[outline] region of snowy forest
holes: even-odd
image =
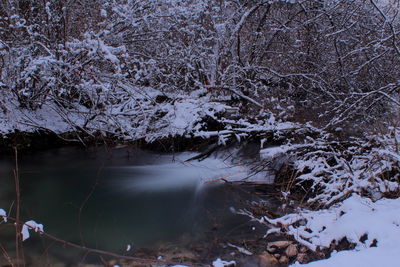
[[[249,143],[256,144],[257,159],[245,163],[246,174],[236,178],[213,177],[216,182],[253,185],[267,184],[263,176],[266,169],[274,171],[273,188],[281,201],[296,208],[275,216],[252,208],[236,209],[237,213],[268,228],[267,235],[279,236],[278,243],[269,242],[256,249],[241,244],[233,245],[241,259],[222,254],[212,262],[192,262],[182,259],[163,262],[163,258],[120,258],[145,265],[118,264],[127,266],[248,266],[396,266],[400,243],[400,176],[400,1],[396,0],[63,0],[1,0],[0,7],[0,118],[1,147],[4,152],[73,144],[81,146],[131,144],[165,152],[195,151],[200,153],[190,159],[196,161],[206,159],[216,152],[227,150]],[[25,224],[5,206],[0,206],[0,216],[9,223],[16,216],[17,243],[29,229],[46,233],[34,220]],[[23,266],[10,258],[3,247],[4,260],[14,266]],[[244,264],[242,258],[251,256],[255,259]]]

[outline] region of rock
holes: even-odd
[[[108,260],[108,265],[109,265],[113,266],[118,264],[118,261],[114,259],[109,261]]]
[[[130,264],[129,267],[148,267],[149,265],[144,263],[134,262]],[[118,266],[127,266],[125,265],[115,265]]]
[[[288,257],[295,257],[297,255],[298,251],[296,245],[292,244],[290,245],[286,248],[285,253]]]
[[[300,252],[303,253],[307,252],[308,248],[304,246],[301,246],[300,248]]]
[[[308,261],[308,257],[306,253],[299,253],[296,258],[296,259],[298,262],[304,264],[302,263],[307,263]]]
[[[268,248],[272,247],[276,247],[280,249],[285,248],[292,244],[294,242],[292,241],[277,241],[269,243],[268,244]]]
[[[279,262],[278,261],[273,255],[266,251],[264,252],[258,256],[259,260],[259,267],[268,267],[277,266]]]
[[[282,264],[288,264],[289,262],[289,258],[287,256],[283,255],[282,255],[279,260],[279,263]]]
[[[167,259],[170,261],[179,261],[183,260],[190,261],[190,260],[195,261],[196,259],[196,255],[192,252],[191,251],[182,249],[181,251],[174,251],[171,256],[171,254],[169,255],[165,255],[166,259]]]
[[[292,244],[294,242],[292,241],[287,241],[281,240],[283,241],[277,241],[269,243],[268,242],[267,251],[271,252],[275,252],[276,250],[276,248],[281,249],[285,248]]]
[[[151,253],[145,254],[140,254],[134,255],[143,258],[158,257],[162,257],[164,261],[178,262],[183,261],[188,262],[197,261],[197,256],[194,251],[189,250],[191,249],[175,246],[168,246],[161,250],[155,255],[149,254]]]

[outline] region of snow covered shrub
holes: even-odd
[[[338,125],[362,124],[365,128],[377,119],[389,116],[391,112],[386,102],[400,92],[398,84],[400,69],[399,44],[393,33],[399,28],[399,20],[393,7],[385,8],[375,5],[373,1],[353,1],[349,0],[321,1],[308,0],[300,1],[250,1],[235,12],[233,21],[227,20],[228,36],[223,43],[224,61],[219,70],[222,73],[228,73],[227,69],[237,68],[234,75],[230,75],[221,83],[229,87],[237,86],[242,90],[249,90],[249,97],[260,95],[260,91],[267,90],[269,95],[287,101],[289,106],[294,105],[299,112],[307,113],[310,120],[321,121],[320,125],[334,128]],[[247,84],[258,84],[266,85],[255,90]],[[240,73],[251,71],[257,75],[244,76]]]
[[[21,106],[33,109],[39,108],[47,101],[51,101],[60,106],[66,107],[70,107],[77,103],[87,108],[100,107],[105,105],[107,100],[107,93],[111,87],[111,84],[121,75],[120,62],[123,58],[125,51],[123,47],[111,47],[104,44],[102,40],[88,37],[82,41],[76,40],[71,42],[67,42],[64,49],[59,49],[56,55],[50,52],[50,55],[42,55],[27,57],[20,56],[20,76],[15,86],[15,92],[19,99]]]
[[[62,1],[39,1],[25,0],[23,1],[13,1],[0,4],[0,33],[2,41],[2,45],[6,50],[6,56],[2,57],[5,67],[1,74],[1,79],[17,96],[21,106],[32,109],[40,108],[47,101],[52,101],[59,106],[68,107],[77,103],[89,108],[103,101],[100,93],[110,86],[101,75],[114,74],[119,72],[118,64],[111,48],[107,46],[96,36],[94,41],[89,37],[95,34],[85,34],[86,30],[94,25],[96,21],[100,22],[100,14],[88,17],[86,12],[93,12],[101,6],[100,1],[96,4],[91,1],[80,1],[80,8],[72,9],[76,3],[69,3]],[[118,51],[119,56],[124,52]],[[79,39],[72,39],[75,35]]]
[[[315,207],[324,206],[329,206],[348,197],[353,193],[365,195],[375,200],[385,196],[398,195],[400,187],[400,156],[398,148],[399,136],[399,128],[393,128],[391,133],[381,136],[372,136],[367,139],[354,139],[350,141],[340,141],[325,137],[314,139],[309,138],[305,144],[299,144],[287,145],[285,151],[292,158],[290,177],[281,176],[279,182],[286,184],[285,190],[298,194],[310,205]],[[268,149],[263,151],[264,155],[268,154]]]
[[[46,103],[54,103],[61,114],[74,110],[86,115],[85,122],[94,116],[112,116],[101,121],[107,123],[115,120],[111,112],[138,103],[137,93],[152,89],[176,98],[187,97],[193,92],[199,92],[213,100],[235,105],[241,116],[255,116],[261,111],[271,112],[279,120],[311,121],[318,122],[318,126],[332,129],[352,125],[359,130],[382,118],[393,117],[393,109],[387,102],[398,102],[400,65],[397,39],[393,34],[399,26],[394,9],[384,9],[370,1],[348,0],[322,1],[248,1],[170,0],[62,1],[50,0],[42,1],[25,0],[0,2],[0,31],[2,68],[0,81],[18,97],[21,106],[38,110]],[[148,108],[137,111],[128,114],[147,114]]]
[[[28,59],[26,63],[20,61],[21,72],[20,77],[16,85],[15,92],[19,98],[19,102],[22,107],[27,107],[34,109],[41,106],[47,99],[51,97],[52,88],[57,85],[57,76],[55,75],[58,68],[56,59],[52,56],[42,57]]]

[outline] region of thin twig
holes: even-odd
[[[13,267],[15,266],[12,261],[9,255],[3,245],[0,242],[0,248],[2,251],[4,257],[11,266]]]
[[[21,232],[20,215],[20,194],[19,177],[18,156],[18,151],[16,147],[14,147],[15,163],[14,175],[16,194],[16,217],[17,221],[16,222],[15,227],[16,257],[16,267],[20,266],[19,261],[21,256],[24,257],[23,253],[21,254],[23,247],[22,248],[21,236]],[[25,266],[24,262],[24,258],[21,265]]]
[[[88,254],[92,253],[95,254],[109,256],[119,259],[129,260],[142,263],[152,263],[172,265],[179,265],[183,263],[181,263],[165,260],[153,259],[136,257],[132,256],[123,255],[99,249],[96,249],[82,246],[62,239],[52,235],[40,230],[41,229],[36,229],[39,234],[56,242],[60,244],[64,247],[70,247],[78,249],[84,251]],[[19,224],[19,225],[23,225],[25,222],[19,221],[14,217],[8,216],[3,216],[9,220]],[[191,267],[195,267],[195,265],[190,263],[184,263]],[[29,225],[26,226],[30,228]]]
[[[78,218],[79,232],[80,237],[81,241],[81,244],[84,245],[84,240],[81,225],[81,218],[82,212],[86,204],[89,200],[93,194],[96,189],[98,184],[99,184],[99,180],[100,174],[103,168],[104,164],[98,169],[95,182],[92,187],[91,190],[79,208]]]

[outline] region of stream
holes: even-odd
[[[234,214],[233,210],[243,208],[251,201],[255,200],[251,190],[218,181],[219,178],[235,170],[224,165],[223,161],[218,159],[207,159],[201,162],[185,162],[194,153],[164,154],[126,147],[117,149],[97,148],[85,149],[68,147],[18,155],[18,162],[20,174],[21,206],[21,217],[24,221],[33,220],[44,225],[44,231],[61,239],[81,245],[126,255],[142,255],[145,248],[153,253],[166,253],[171,244],[187,249],[196,245],[235,241],[262,235],[266,229],[245,216]],[[32,262],[50,258],[60,262],[76,263],[81,261],[93,263],[98,263],[99,259],[97,255],[86,255],[81,251],[64,248],[53,243],[37,234],[31,233],[31,238],[23,242],[24,248],[30,252]],[[13,173],[16,164],[12,156],[0,158],[0,207],[14,215],[15,211],[15,187]],[[15,248],[13,227],[1,227],[0,232],[0,239],[11,255]],[[198,250],[200,257],[212,257],[218,254],[218,250],[208,251],[204,248]],[[217,181],[209,183],[205,182],[213,179]]]

